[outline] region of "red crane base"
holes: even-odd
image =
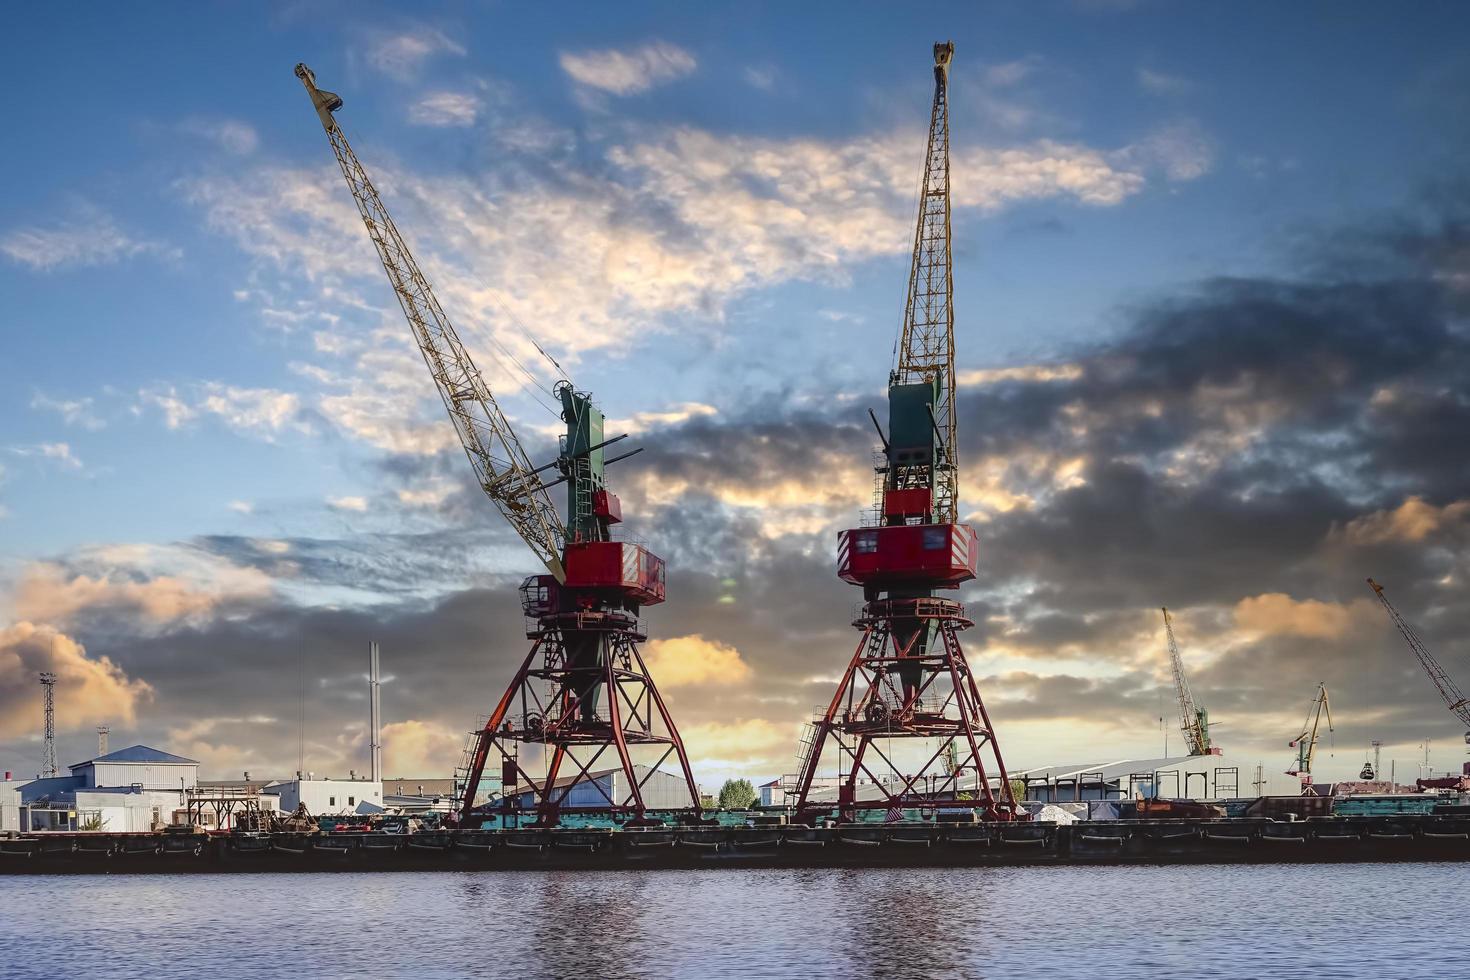
[[[638,643],[645,639],[632,616],[618,611],[587,610],[544,615],[528,636],[535,642],[485,726],[475,736],[460,813],[460,824],[470,827],[475,819],[474,798],[489,758],[500,759],[504,799],[501,812],[535,814],[534,826],[557,826],[561,814],[581,812],[607,814],[635,825],[646,819],[644,785],[665,761],[676,755],[687,788],[689,808],[697,819],[700,808],[699,795],[680,736],[638,650]],[[547,746],[546,771],[537,775],[523,768],[518,751],[521,742]],[[530,794],[531,806],[521,806],[521,797]],[[641,750],[644,759],[634,760],[634,749]]]
[[[958,602],[940,597],[878,599],[868,602],[855,625],[864,634],[825,714],[815,721],[797,783],[796,816],[801,823],[835,808],[843,821],[856,820],[858,811],[882,809],[895,817],[900,810],[975,809],[982,819],[1004,821],[1025,819],[1014,798],[991,723],[956,633],[973,625]],[[833,802],[813,800],[816,775],[829,748],[835,754],[840,775]],[[998,776],[998,787],[991,787],[990,778]]]

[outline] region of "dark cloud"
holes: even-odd
[[[981,468],[1030,502],[1004,510],[972,494],[966,502],[981,509],[982,575],[961,593],[976,623],[965,642],[986,680],[996,724],[1093,722],[1150,753],[1167,665],[1157,607],[1176,608],[1195,689],[1232,748],[1280,755],[1319,680],[1329,685],[1345,757],[1375,738],[1406,744],[1427,736],[1448,745],[1460,731],[1366,589],[1365,576],[1378,576],[1453,674],[1470,684],[1467,528],[1470,470],[1463,444],[1470,427],[1470,195],[1442,187],[1394,221],[1318,236],[1280,278],[1217,279],[1127,310],[1127,326],[1106,342],[1072,351],[1071,370],[1017,375],[964,389],[959,400],[962,463],[972,479]],[[291,540],[283,557],[242,538],[205,538],[201,548],[275,575],[288,557],[297,582],[379,596],[382,604],[311,610],[280,600],[144,640],[116,627],[79,638],[155,688],[154,731],[190,717],[243,714],[238,705],[268,705],[278,723],[270,759],[293,758],[303,659],[307,665],[311,720],[324,753],[361,724],[363,648],[377,638],[395,680],[383,698],[389,718],[431,718],[462,730],[495,699],[524,650],[513,580],[536,570],[528,556],[511,575],[517,545],[450,453],[436,460],[391,459],[382,465],[390,487],[413,487],[434,476],[456,488],[409,533],[356,535],[328,541]],[[857,639],[850,622],[861,597],[833,576],[834,531],[854,523],[871,487],[866,401],[802,402],[783,396],[638,435],[645,452],[612,474],[628,515],[627,531],[669,559],[669,602],[646,614],[653,637],[697,635],[736,647],[752,672],[747,684],[673,689],[669,697],[685,724],[756,717],[794,725],[825,699]],[[1349,624],[1334,634],[1246,627],[1239,603],[1269,593],[1333,603]],[[1019,744],[1005,750],[1011,765],[1045,764]],[[887,352],[872,352],[874,388],[881,383]],[[1076,756],[1096,755],[1080,734]],[[264,740],[258,722],[240,732]]]

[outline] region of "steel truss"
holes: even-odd
[[[957,601],[933,597],[877,599],[868,602],[854,625],[864,634],[826,712],[816,721],[814,735],[799,775],[796,813],[801,821],[833,807],[814,802],[809,794],[830,742],[841,774],[836,807],[840,820],[853,821],[860,810],[947,809],[970,807],[986,820],[1012,820],[1019,813],[987,711],[957,634],[972,624]],[[917,757],[926,761],[908,772],[882,742],[893,740],[939,740],[932,754],[926,746]]]
[[[688,790],[690,811],[699,810],[699,795],[683,744],[637,646],[646,638],[631,615],[615,611],[586,610],[547,615],[529,635],[533,646],[492,714],[475,737],[464,795],[467,815],[489,759],[497,754],[501,761],[505,813],[534,812],[537,826],[555,826],[562,814],[582,812],[609,813],[636,823],[645,819],[644,785],[671,756],[676,756]],[[544,744],[549,755],[544,773],[535,774],[521,764],[520,743]],[[613,799],[591,775],[599,764],[622,772],[626,790]],[[594,803],[568,804],[572,791],[579,786],[596,786],[603,799]],[[518,799],[528,791],[533,798],[530,808],[521,808]],[[649,759],[634,760],[633,748],[643,748]],[[634,763],[648,767],[641,778]]]

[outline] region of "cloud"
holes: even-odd
[[[162,411],[167,429],[177,430],[202,417],[213,416],[235,432],[269,441],[288,431],[308,432],[312,429],[303,415],[301,398],[298,394],[277,389],[240,387],[217,382],[204,382],[193,385],[182,393],[173,384],[144,389],[139,392],[139,406],[153,406]]]
[[[134,723],[138,706],[154,693],[146,682],[131,678],[107,657],[89,657],[87,650],[71,636],[23,620],[0,629],[0,737],[30,736],[40,728],[40,697],[37,675],[44,670],[56,674],[56,723],[59,731],[78,731],[102,723],[127,727]]]
[[[763,92],[771,92],[775,89],[778,78],[778,70],[772,66],[748,66],[742,70],[742,77],[746,84]]]
[[[1023,58],[1007,62],[990,65],[985,68],[983,75],[986,84],[991,87],[1002,88],[1014,86],[1032,75],[1040,66],[1042,61],[1038,56],[1030,55]]]
[[[49,227],[34,226],[18,228],[0,235],[0,253],[35,271],[47,272],[68,267],[91,267],[112,264],[144,253],[177,259],[181,252],[158,241],[138,238],[122,230],[113,217],[95,206],[83,204],[74,209],[74,215]]]
[[[85,617],[123,617],[153,630],[207,618],[220,610],[263,599],[272,593],[272,579],[257,569],[240,567],[196,549],[178,546],[116,545],[84,550],[65,561],[32,562],[22,569],[9,599],[9,614],[18,619],[61,625],[72,624]]]
[[[7,447],[8,451],[15,455],[54,461],[63,468],[78,471],[84,468],[82,462],[73,452],[69,444],[64,442],[48,442],[31,445]]]
[[[474,125],[483,107],[483,101],[473,94],[460,92],[440,91],[427,94],[409,108],[409,121],[414,124],[436,127],[468,127]]]
[[[242,156],[251,154],[258,148],[259,140],[256,130],[249,124],[240,120],[224,119],[189,119],[178,125],[181,132],[211,141],[229,153]]]
[[[1470,516],[1470,500],[1460,500],[1438,507],[1418,496],[1409,496],[1396,508],[1375,511],[1355,518],[1339,529],[1333,529],[1332,535],[1344,543],[1355,546],[1366,546],[1390,543],[1418,543],[1445,530],[1463,525]]]
[[[359,496],[327,497],[327,505],[335,510],[361,513],[368,509],[368,504],[366,498]]]
[[[750,677],[750,668],[741,658],[738,650],[731,646],[708,640],[702,636],[695,634],[677,637],[652,639],[645,648],[644,659],[651,675],[660,688],[667,688],[714,683],[725,684],[737,684]]]
[[[1271,593],[1244,598],[1236,604],[1234,612],[1236,624],[1243,630],[1263,634],[1296,635],[1329,639],[1342,638],[1353,625],[1354,610],[1347,605],[1316,600],[1295,600],[1283,593]],[[1366,608],[1366,600],[1358,600],[1353,605]]]
[[[1194,84],[1184,77],[1150,69],[1145,67],[1138,67],[1136,74],[1137,82],[1141,90],[1152,94],[1176,96],[1187,94],[1194,89]]]
[[[384,778],[411,778],[446,777],[452,775],[459,764],[466,742],[465,731],[451,729],[441,724],[413,719],[383,725],[382,736]]]
[[[463,57],[467,52],[465,47],[437,29],[421,27],[412,30],[394,34],[378,34],[369,41],[366,55],[368,64],[374,69],[399,81],[409,81],[416,77],[425,62],[433,56],[441,54]]]
[[[591,88],[621,96],[636,94],[692,73],[698,64],[692,54],[677,46],[663,42],[652,42],[636,48],[624,51],[612,49],[583,52],[579,54],[563,52],[558,56],[561,67],[574,81]]]
[[[243,515],[249,515],[253,513],[254,509],[254,505],[248,501],[236,500],[229,502],[228,506],[230,510]]]
[[[53,399],[39,392],[32,397],[30,404],[33,409],[53,411],[60,415],[65,424],[72,425],[91,431],[96,431],[105,427],[105,422],[93,412],[94,400],[90,397],[68,400]]]
[[[1216,152],[1214,142],[1194,121],[1182,120],[1156,129],[1139,141],[1119,151],[1116,158],[1125,165],[1147,170],[1156,169],[1162,172],[1169,181],[1180,182],[1198,179],[1208,173],[1213,167]]]
[[[1020,381],[1028,383],[1077,380],[1082,375],[1082,367],[1077,364],[1039,364],[1035,365],[1022,365],[999,368],[961,370],[956,372],[956,385],[961,388]]]

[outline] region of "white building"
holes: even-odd
[[[305,778],[270,782],[261,789],[263,793],[277,796],[280,800],[279,809],[285,813],[291,813],[303,802],[311,815],[364,815],[380,813],[384,808],[382,782],[364,779],[340,779],[318,778],[309,773]]]
[[[1026,782],[1025,799],[1042,802],[1058,802],[1147,798],[1184,799],[1207,801],[1274,796],[1300,796],[1300,779],[1285,775],[1279,767],[1221,755],[1207,755],[1118,761],[1045,767],[1009,772],[1011,780]]]
[[[139,832],[159,828],[174,820],[178,811],[186,808],[188,791],[197,785],[198,762],[139,744],[69,766],[70,776],[0,782],[0,831],[67,830],[90,829],[111,832]]]

